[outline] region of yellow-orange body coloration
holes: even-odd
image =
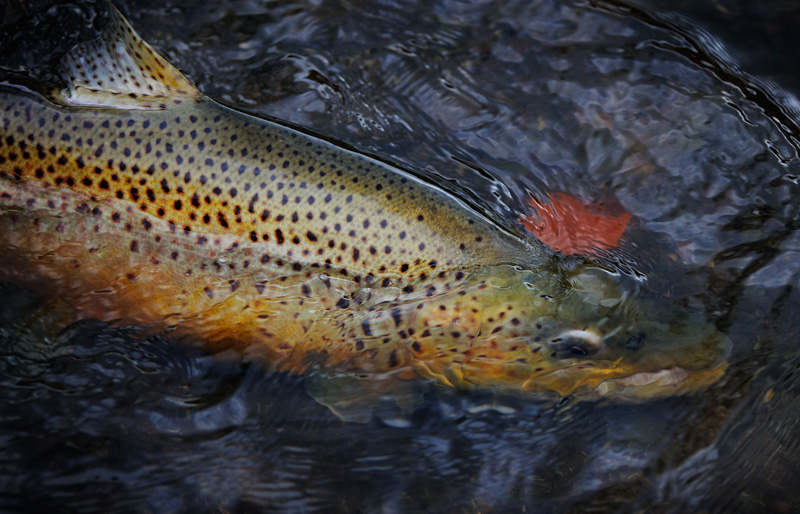
[[[482,385],[566,393],[576,391],[687,391],[718,378],[728,341],[699,315],[670,305],[638,302],[627,296],[611,275],[593,267],[569,270],[541,244],[508,234],[446,192],[396,168],[300,131],[231,110],[205,97],[149,48],[114,10],[115,19],[104,40],[76,48],[67,62],[68,89],[49,98],[9,86],[0,92],[0,248],[6,258],[0,278],[46,288],[72,302],[79,315],[117,323],[128,322],[175,329],[207,344],[234,346],[278,369],[299,372],[317,368],[363,373],[408,369],[451,385]],[[92,76],[95,52],[112,63],[108,78]]]

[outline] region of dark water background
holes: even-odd
[[[633,404],[564,402],[558,405],[429,387],[424,402],[408,414],[380,404],[371,423],[344,423],[307,395],[303,378],[268,373],[256,365],[205,353],[188,342],[141,335],[135,327],[116,329],[88,320],[65,328],[55,323],[62,305],[9,285],[0,286],[0,510],[12,512],[637,512],[800,512],[800,356],[798,334],[800,259],[800,171],[797,110],[800,4],[777,1],[651,2],[395,0],[337,1],[254,1],[129,0],[119,5],[139,32],[211,96],[237,108],[289,120],[418,169],[482,199],[497,223],[510,224],[525,211],[528,198],[556,190],[596,201],[617,201],[636,217],[620,248],[605,261],[636,277],[642,289],[704,311],[734,343],[727,378],[701,394]],[[0,32],[0,71],[12,81],[56,81],[53,66],[73,43],[97,33],[104,19],[102,2],[0,0],[6,9]]]

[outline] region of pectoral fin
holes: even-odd
[[[415,407],[422,403],[423,388],[420,382],[400,378],[397,373],[363,375],[343,373],[313,373],[307,377],[305,387],[308,394],[321,404],[329,408],[333,414],[343,421],[365,423],[376,417],[388,425],[401,426],[410,423],[410,417]]]

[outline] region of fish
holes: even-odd
[[[63,87],[38,89],[6,81],[0,85],[0,247],[4,259],[0,280],[21,284],[67,302],[76,318],[149,327],[215,350],[232,350],[277,372],[378,377],[389,375],[463,389],[484,388],[550,397],[642,399],[700,391],[724,376],[731,340],[700,312],[674,304],[667,299],[630,292],[618,273],[588,259],[566,257],[535,238],[493,222],[468,199],[400,165],[366,155],[311,131],[237,111],[210,99],[144,41],[111,4],[110,22],[100,38],[77,45],[63,58]]]

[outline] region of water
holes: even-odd
[[[423,401],[405,409],[380,400],[369,423],[344,423],[307,395],[305,378],[270,373],[233,355],[209,355],[191,344],[86,320],[64,328],[59,302],[4,284],[0,316],[0,510],[16,512],[498,512],[633,511],[800,512],[797,402],[800,397],[800,356],[796,320],[800,266],[800,193],[794,36],[791,21],[798,8],[778,2],[708,4],[527,1],[480,2],[434,1],[295,2],[130,0],[122,6],[137,29],[208,94],[240,109],[288,120],[413,167],[436,181],[480,199],[491,218],[514,231],[531,198],[562,191],[595,202],[617,202],[635,218],[619,247],[601,259],[629,275],[638,288],[705,312],[735,343],[726,379],[699,395],[654,400],[644,404],[545,402],[421,386]],[[16,79],[54,80],[53,65],[74,40],[94,34],[104,19],[93,2],[8,1],[8,13],[0,34],[3,71]]]

